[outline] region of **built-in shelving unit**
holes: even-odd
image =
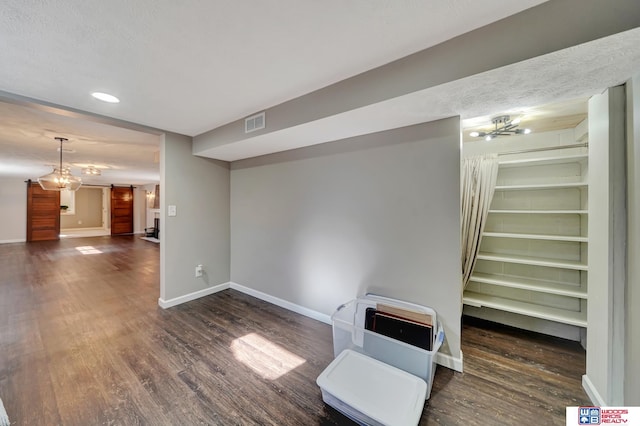
[[[538,184],[509,185],[497,185],[495,189],[499,191],[531,190],[550,189],[557,189],[576,188],[587,187],[587,183],[575,182],[569,182],[565,183],[560,183]]]
[[[561,309],[524,302],[486,295],[472,292],[469,292],[465,297],[465,303],[471,306],[492,308],[513,313],[562,323],[580,327],[587,327],[587,319],[586,312],[578,312]]]
[[[546,267],[551,268],[562,268],[583,271],[587,271],[588,269],[587,265],[581,261],[561,260],[550,258],[544,258],[531,256],[511,255],[497,255],[480,252],[477,257],[478,260],[517,264]]]
[[[584,328],[587,324],[586,302],[587,298],[588,202],[588,155],[585,148],[580,150],[550,150],[516,158],[501,157],[497,183],[475,268],[463,298],[466,314],[503,322],[510,315],[516,319],[512,325],[539,331],[540,321],[563,325],[544,327],[543,332],[560,327]],[[567,337],[562,332],[556,335]]]
[[[578,298],[583,299],[587,299],[587,293],[586,288],[571,286],[567,286],[565,283],[520,277],[507,277],[497,274],[475,273],[474,276],[474,281],[478,283],[484,283],[499,286],[528,290]]]
[[[587,215],[589,211],[585,210],[489,210],[489,214],[580,214]]]
[[[506,238],[529,239],[533,239],[553,241],[567,241],[584,242],[588,242],[587,237],[575,236],[552,235],[536,234],[522,234],[516,233],[494,232],[486,232],[482,235],[485,237]]]

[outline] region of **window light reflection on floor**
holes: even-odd
[[[306,360],[292,353],[263,337],[255,333],[251,333],[236,339],[231,344],[231,349],[235,358],[266,379],[271,380],[279,379],[278,378],[306,362]]]
[[[93,254],[99,254],[103,252],[97,249],[92,246],[82,246],[80,247],[75,247],[76,251],[77,250],[84,255]]]

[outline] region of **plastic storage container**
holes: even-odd
[[[424,406],[427,387],[425,381],[406,372],[351,350],[347,349],[339,354],[316,380],[321,389],[324,402],[333,407],[357,423],[367,425],[417,425]]]
[[[426,400],[430,397],[436,366],[436,355],[444,340],[444,332],[441,324],[437,319],[437,314],[433,309],[419,305],[374,295],[367,295],[340,306],[332,316],[334,356],[338,357],[346,348],[363,354],[412,374],[424,380],[427,385]],[[426,350],[368,330],[364,328],[366,313],[366,308],[376,308],[378,304],[386,305],[431,315],[433,319],[433,339],[432,350]]]

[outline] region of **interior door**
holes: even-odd
[[[133,187],[111,187],[111,235],[133,234]]]
[[[44,241],[59,240],[60,228],[60,192],[42,189],[39,184],[28,181],[27,188],[27,241]]]

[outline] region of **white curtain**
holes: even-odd
[[[466,288],[475,264],[480,245],[482,233],[484,229],[495,188],[498,170],[498,161],[496,153],[471,157],[464,159],[462,166],[461,193],[461,241],[462,253],[461,257],[462,263],[463,288]]]

